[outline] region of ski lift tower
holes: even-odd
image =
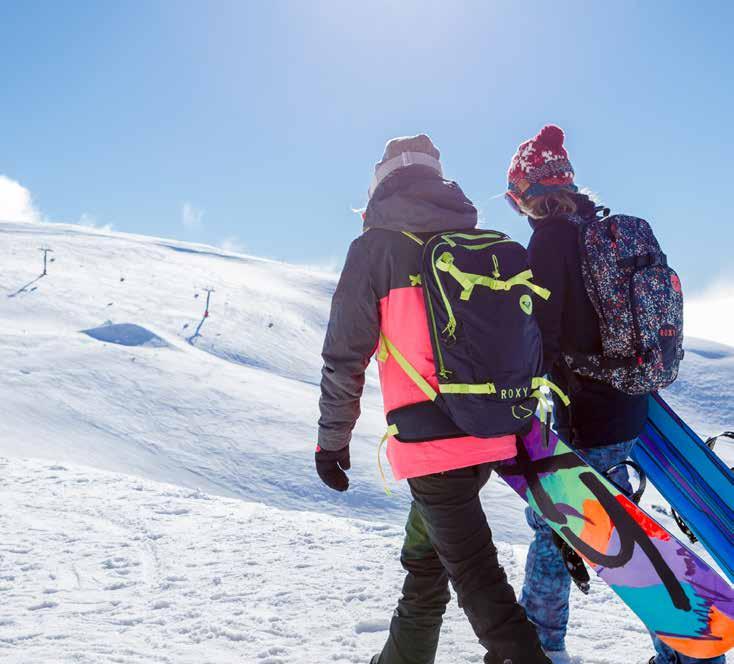
[[[205,307],[204,318],[209,318],[209,308],[210,304],[211,294],[215,292],[214,288],[209,286],[202,289],[207,293],[207,295]]]
[[[49,253],[53,253],[53,250],[47,247],[42,247],[38,250],[43,253],[43,271],[41,276],[47,276],[47,264],[48,260],[47,258]]]

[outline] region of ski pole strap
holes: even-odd
[[[381,333],[380,340],[380,349],[378,352],[378,360],[383,362],[387,360],[388,355],[392,356],[403,370],[408,376],[426,396],[430,401],[435,401],[438,396],[437,392],[433,388],[428,382],[410,363],[386,336]]]
[[[534,377],[532,380],[531,389],[537,390],[541,387],[547,387],[555,393],[567,408],[570,404],[570,399],[555,383],[543,377]]]
[[[381,456],[381,452],[384,445],[390,437],[395,436],[399,433],[397,425],[390,425],[381,440],[377,450],[377,461],[379,472],[381,476],[384,490],[388,496],[392,495],[388,485],[387,479],[382,465]]]
[[[460,298],[465,301],[469,300],[475,286],[484,286],[497,291],[507,291],[516,286],[525,286],[542,299],[548,300],[551,294],[549,290],[535,284],[531,281],[533,274],[531,270],[526,270],[506,280],[503,280],[488,276],[468,273],[462,271],[455,264],[453,255],[447,251],[442,254],[436,261],[436,267],[440,270],[447,273],[455,279],[463,288]]]

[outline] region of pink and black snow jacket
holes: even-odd
[[[437,390],[438,385],[420,276],[422,246],[403,232],[408,232],[424,240],[439,232],[473,229],[477,222],[477,210],[456,183],[444,180],[432,169],[417,164],[395,171],[379,185],[366,208],[364,233],[352,243],[332,302],[331,314],[324,345],[318,445],[325,450],[338,450],[349,444],[354,426],[360,414],[360,399],[370,358],[377,351],[381,334],[392,342],[413,367]],[[378,362],[385,410],[388,421],[400,420],[399,435],[389,437],[387,455],[396,479],[415,477],[515,457],[515,437],[475,438],[457,430],[397,363],[392,354],[384,353]]]

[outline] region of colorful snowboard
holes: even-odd
[[[691,657],[710,658],[723,654],[734,646],[734,590],[720,575],[593,469],[552,432],[544,441],[544,426],[535,418],[532,431],[518,444],[518,457],[498,466],[498,474],[565,540],[577,551],[596,572],[661,640],[677,651]]]
[[[650,397],[648,421],[632,454],[651,482],[678,513],[687,526],[716,560],[732,582],[734,582],[734,474],[722,461],[673,411],[659,395],[654,395]]]

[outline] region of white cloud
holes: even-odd
[[[187,228],[197,228],[201,226],[204,214],[204,210],[198,209],[189,202],[184,202],[182,206],[181,215],[181,223]]]
[[[0,221],[37,222],[42,220],[40,213],[35,207],[33,203],[30,191],[15,181],[3,175],[0,175]]]
[[[77,223],[79,225],[89,227],[97,227],[97,222],[96,218],[92,215],[84,211],[80,217]]]
[[[246,250],[245,245],[235,236],[230,236],[218,243],[218,247],[226,251],[234,253],[244,253]]]
[[[106,231],[112,231],[113,228],[112,224],[100,224],[96,218],[92,215],[88,213],[84,212],[80,217],[77,223],[78,225],[99,230]]]
[[[718,279],[702,292],[691,296],[686,300],[684,313],[685,335],[702,338],[729,345],[734,347],[734,275],[728,278],[723,276]]]

